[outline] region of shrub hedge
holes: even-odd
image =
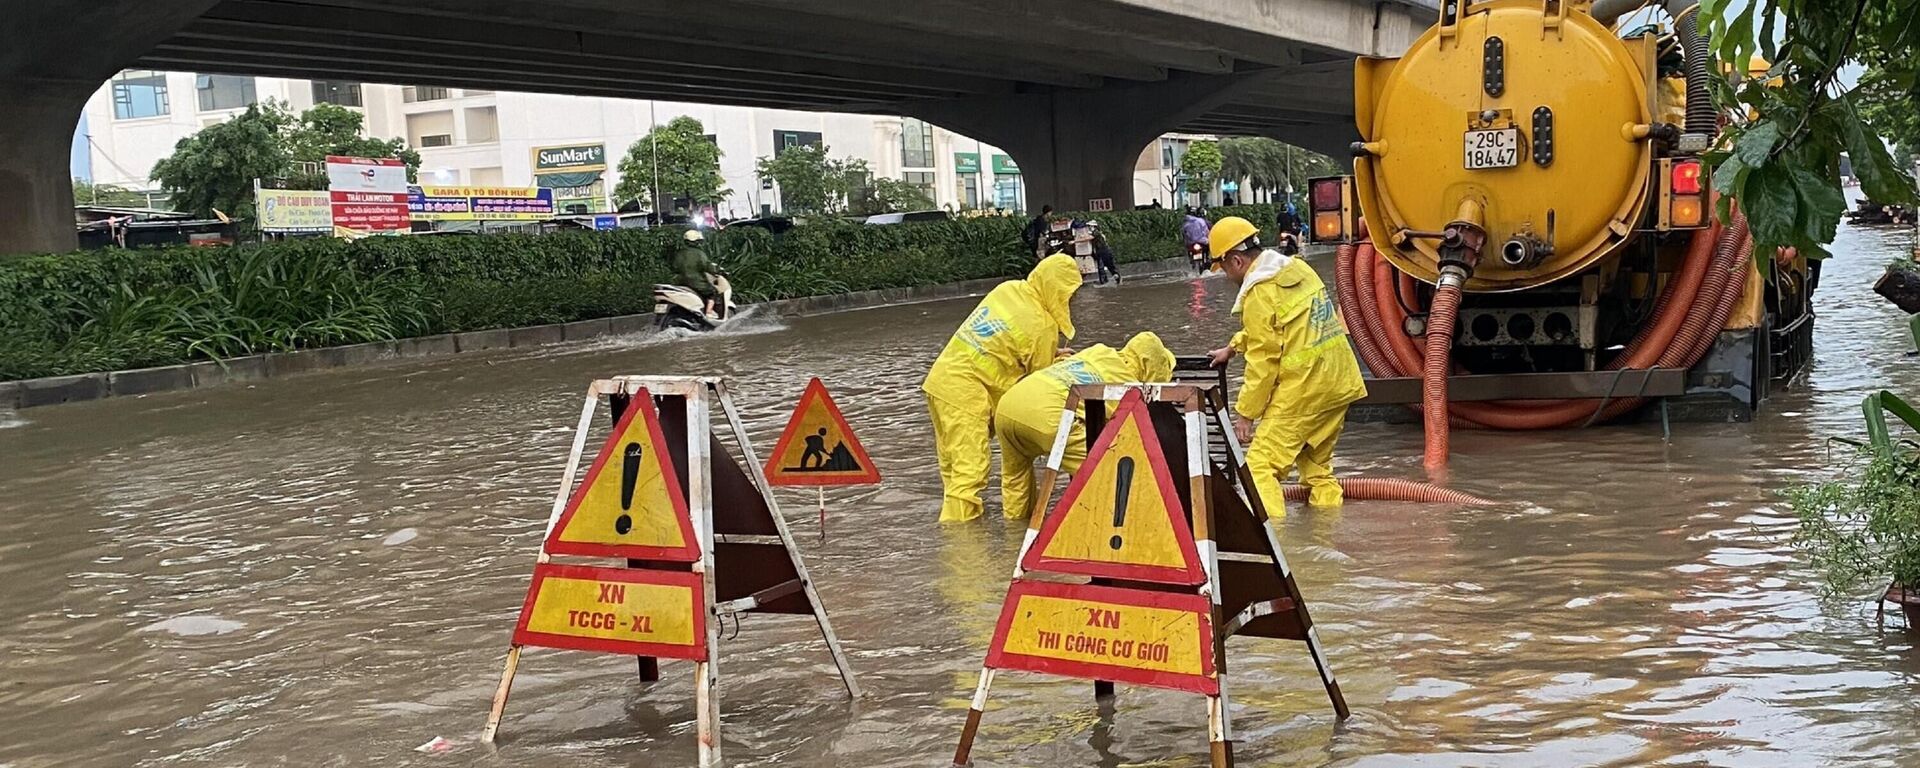
[[[554,323],[652,311],[651,286],[669,279],[666,257],[677,244],[677,229],[523,235],[372,238],[352,242],[322,237],[228,248],[176,247],[0,257],[0,380],[145,367],[206,359],[460,331]],[[1023,219],[993,217],[883,226],[828,222],[795,227],[780,237],[755,228],[732,228],[712,234],[707,251],[732,275],[738,299],[754,301],[904,287],[1022,274],[1032,263],[1018,242]],[[1097,214],[1120,262],[1148,261],[1180,255],[1177,210],[1151,210]],[[1275,218],[1271,205],[1215,209],[1214,215],[1242,215],[1269,227]]]

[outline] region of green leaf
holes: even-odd
[[[1783,130],[1778,122],[1764,121],[1741,132],[1734,144],[1734,153],[1746,166],[1757,166],[1764,164],[1781,138]]]
[[[1796,243],[1796,225],[1799,213],[1799,198],[1789,172],[1781,165],[1776,163],[1755,168],[1748,176],[1745,184],[1741,185],[1736,194],[1750,222],[1751,230],[1758,245],[1768,247]]]
[[[1837,184],[1832,180],[1824,179],[1802,166],[1795,166],[1789,168],[1801,201],[1799,216],[1799,228],[1806,238],[1805,242],[1815,246],[1833,241],[1839,222],[1846,210],[1846,201]]]
[[[1911,203],[1915,201],[1914,181],[1896,166],[1880,138],[1869,133],[1864,124],[1856,120],[1845,121],[1844,140],[1853,169],[1861,181],[1862,191],[1870,198],[1881,203]]]

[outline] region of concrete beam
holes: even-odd
[[[1006,80],[949,72],[893,66],[884,62],[852,62],[760,49],[752,58],[722,54],[711,47],[674,40],[619,36],[605,33],[507,22],[497,18],[481,21],[372,9],[336,9],[249,0],[228,0],[183,32],[183,36],[215,39],[294,42],[357,49],[412,50],[427,46],[435,50],[458,49],[499,60],[525,60],[530,50],[542,52],[540,61],[600,62],[612,67],[666,64],[687,72],[704,72],[716,77],[779,77],[784,82],[838,83],[854,87],[903,87],[942,93],[991,93],[1010,89]],[[429,39],[416,32],[424,26],[433,29]]]
[[[626,88],[664,88],[711,94],[722,104],[732,94],[788,97],[798,103],[828,105],[872,98],[875,93],[843,87],[822,87],[806,82],[783,83],[760,80],[717,78],[675,72],[618,71],[601,68],[576,67],[556,62],[545,63],[537,76],[511,62],[489,57],[446,55],[431,50],[414,53],[368,49],[353,51],[280,42],[228,41],[199,41],[180,35],[142,58],[211,62],[231,61],[233,67],[251,62],[292,69],[336,65],[390,72],[389,78],[398,78],[414,84],[438,84],[441,77],[491,80],[498,77],[501,83],[515,83],[514,90],[526,90],[526,83],[536,84],[534,90],[560,90],[576,85],[614,92]],[[890,94],[895,98],[926,97],[921,93],[909,91]],[[551,83],[545,88],[538,88],[539,83]]]
[[[383,67],[321,62],[290,65],[268,57],[242,58],[224,55],[218,60],[154,53],[135,62],[138,66],[216,74],[250,75],[272,77],[321,79],[400,84],[423,84],[472,89],[503,89],[537,93],[702,103],[724,103],[734,105],[803,110],[839,107],[795,98],[734,92],[723,95],[667,85],[635,84],[612,88],[592,84],[536,79],[535,75],[512,78],[449,75],[443,70],[416,73]]]

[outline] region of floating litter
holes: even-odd
[[[448,752],[452,750],[455,743],[441,736],[436,736],[431,740],[415,748],[414,751],[424,753],[435,754]]]

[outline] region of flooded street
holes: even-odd
[[[974,298],[779,321],[750,319],[741,331],[695,339],[625,338],[554,349],[461,355],[199,391],[23,411],[0,426],[0,766],[261,765],[681,766],[695,763],[692,664],[663,662],[663,683],[639,686],[631,658],[529,649],[496,746],[477,743],[587,383],[612,374],[718,374],[732,378],[755,442],[769,446],[809,375],[824,379],[886,478],[880,487],[829,491],[831,539],[814,537],[812,491],[777,491],[868,697],[848,704],[810,620],[754,615],[720,653],[729,765],[928,766],[948,764],[1024,530],[997,519],[956,527],[935,525],[940,490],[918,380]],[[1793,524],[1776,491],[1826,471],[1829,436],[1859,434],[1859,398],[1880,387],[1920,395],[1920,360],[1909,357],[1904,317],[1868,290],[1887,260],[1912,245],[1905,232],[1843,228],[1819,290],[1818,355],[1807,383],[1779,394],[1754,424],[1677,424],[1669,445],[1655,423],[1570,433],[1454,432],[1453,486],[1504,502],[1483,510],[1358,501],[1341,512],[1293,511],[1281,533],[1355,717],[1337,725],[1301,644],[1238,637],[1229,646],[1238,758],[1247,766],[1914,765],[1920,663],[1901,631],[1876,632],[1870,603],[1823,607],[1788,538]],[[973,757],[983,766],[1204,766],[1206,711],[1201,696],[1123,687],[1111,722],[1098,718],[1088,683],[1013,673],[1000,677]],[[1152,328],[1183,355],[1220,345],[1234,329],[1229,284],[1217,277],[1083,290],[1075,309],[1082,345]],[[1420,437],[1415,425],[1352,424],[1341,442],[1339,473],[1419,478]],[[445,755],[412,751],[437,735],[456,743]]]

